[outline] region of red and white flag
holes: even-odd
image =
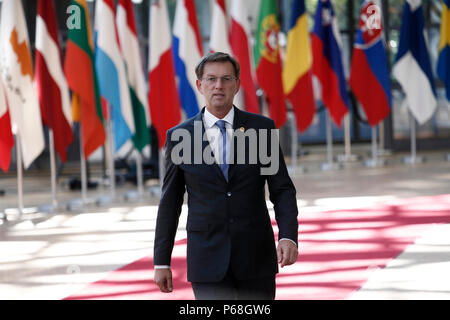
[[[0,168],[6,173],[9,169],[11,158],[11,150],[14,145],[14,138],[11,129],[10,117],[8,107],[7,100],[4,89],[2,80],[0,77]]]
[[[172,51],[171,35],[166,0],[157,0],[152,2],[150,9],[150,19],[151,23],[150,27],[149,74],[149,103],[152,122],[156,130],[160,148],[164,147],[167,130],[176,125],[181,121],[181,106],[175,81],[175,70]]]
[[[0,60],[2,63],[1,77],[2,76],[9,107],[12,122],[16,127],[19,134],[23,161],[23,164],[26,170],[31,164],[41,153],[44,149],[45,143],[40,110],[34,82],[33,66],[26,22],[21,1],[13,0],[3,0],[2,4],[0,30]]]
[[[210,42],[210,52],[222,52],[226,53],[231,54],[231,51],[229,39],[229,23],[227,15],[226,5],[225,0],[214,0],[212,12],[212,24]]]
[[[260,109],[258,99],[256,95],[255,75],[254,71],[253,60],[251,52],[252,47],[249,43],[249,36],[251,32],[250,24],[248,20],[248,7],[250,1],[232,0],[231,7],[231,18],[230,41],[231,49],[234,56],[238,61],[240,65],[241,90],[243,90],[245,99],[245,110],[249,112],[260,113]]]
[[[39,0],[36,22],[36,51],[35,55],[36,77],[36,86],[39,100],[43,123],[53,130],[55,149],[63,162],[67,160],[67,148],[73,141],[71,108],[69,92],[67,82],[63,71],[57,21],[54,4],[53,0]]]

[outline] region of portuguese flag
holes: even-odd
[[[105,132],[103,124],[103,116],[97,78],[94,66],[94,50],[92,32],[86,0],[72,0],[72,14],[67,22],[69,29],[69,37],[67,43],[64,70],[69,87],[73,91],[72,100],[72,106],[73,120],[80,123],[83,149],[85,158],[86,159],[99,147],[103,145],[105,141]]]
[[[277,18],[276,0],[262,0],[261,4],[257,30],[256,35],[256,41],[254,51],[257,79],[261,89],[265,92],[267,101],[269,106],[269,115],[275,122],[276,127],[279,128],[286,122],[286,107],[284,93],[283,89],[281,60],[279,52],[278,35],[280,28]]]

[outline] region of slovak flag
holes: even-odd
[[[323,104],[328,108],[330,114],[336,125],[341,126],[342,119],[349,110],[349,101],[343,67],[341,52],[341,41],[335,13],[332,4],[330,0],[318,0],[315,16],[314,28],[311,36],[313,56],[313,74],[316,75],[321,85],[321,96]]]
[[[403,11],[401,32],[399,46],[395,64],[393,68],[393,74],[400,84],[406,94],[406,98],[411,112],[417,121],[422,124],[429,120],[433,114],[437,106],[436,95],[430,59],[424,34],[424,19],[421,0],[406,0]]]
[[[178,88],[183,110],[188,118],[195,116],[200,110],[204,103],[204,98],[198,91],[196,87],[196,82],[195,67],[202,57],[203,53],[200,34],[198,26],[195,4],[195,0],[177,0],[174,25],[173,30],[173,51],[176,73],[178,80]]]
[[[350,78],[349,83],[357,99],[361,104],[366,114],[368,122],[371,126],[375,126],[389,115],[391,104],[391,97],[389,75],[387,60],[382,34],[383,29],[381,15],[381,7],[378,1],[365,0],[362,6],[357,34],[352,57]]]

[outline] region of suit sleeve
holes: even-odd
[[[274,206],[275,216],[279,230],[278,239],[288,238],[298,244],[298,219],[297,221],[298,212],[295,187],[288,173],[281,148],[279,142],[278,138],[276,142],[269,139],[270,143],[276,143],[278,146],[278,160],[279,166],[277,172],[267,176],[267,180],[269,192],[269,198]],[[271,121],[270,129],[275,129],[275,125],[273,121]],[[271,150],[269,145],[269,150]]]
[[[171,159],[171,152],[173,145],[170,139],[171,130],[167,134],[165,149],[165,173],[160,202],[158,210],[156,225],[154,247],[154,265],[170,265],[171,257],[176,233],[183,203],[185,188],[185,182],[183,172],[178,165],[174,164]]]

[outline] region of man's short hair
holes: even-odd
[[[226,53],[220,52],[215,52],[213,53],[209,53],[203,57],[197,65],[195,69],[197,79],[201,80],[203,76],[204,68],[207,63],[220,62],[230,62],[233,66],[236,78],[239,78],[240,74],[240,67],[238,62],[230,55]]]

